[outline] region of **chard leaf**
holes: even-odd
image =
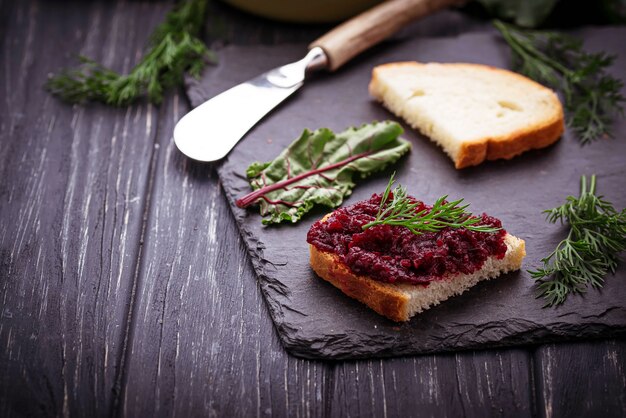
[[[273,161],[265,163],[254,162],[246,170],[253,192],[237,200],[238,207],[246,207],[253,204],[259,204],[263,224],[280,223],[284,221],[294,223],[299,220],[317,204],[333,208],[339,206],[354,187],[353,177],[356,172],[363,178],[374,172],[382,170],[396,161],[410,149],[410,143],[398,137],[403,131],[399,124],[389,121],[366,124],[358,128],[352,128],[337,134],[326,128],[310,131],[305,129],[301,136],[291,144]]]

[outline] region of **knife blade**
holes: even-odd
[[[226,91],[205,102],[184,116],[176,125],[174,131],[175,144],[182,153],[195,160],[206,162],[222,159],[254,125],[270,111],[302,86],[307,72],[326,66],[327,59],[323,49],[316,47],[311,49],[302,60],[273,69]],[[209,131],[212,138],[207,137]]]
[[[206,162],[221,160],[236,145],[255,124],[274,108],[300,88],[311,71],[322,69],[335,70],[359,53],[383,40],[412,21],[448,6],[461,4],[466,0],[389,0],[357,16],[335,28],[312,43],[306,56],[299,61],[273,69],[257,77],[232,88],[212,98],[187,114],[177,123],[173,133],[175,144],[182,153],[195,160]]]

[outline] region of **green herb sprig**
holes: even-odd
[[[567,122],[576,134],[583,145],[605,136],[611,136],[610,128],[613,116],[624,113],[622,103],[626,100],[621,94],[622,81],[606,73],[606,69],[612,65],[615,57],[602,52],[598,53],[588,53],[583,50],[581,41],[566,35],[553,32],[527,30],[496,20],[494,24],[512,50],[517,70],[531,78],[561,91],[564,96],[566,110],[568,114]]]
[[[363,225],[363,231],[376,225],[389,225],[406,227],[413,233],[417,235],[426,232],[436,232],[447,227],[454,228],[465,228],[471,231],[493,233],[501,229],[476,223],[482,222],[480,218],[472,217],[471,213],[465,211],[470,204],[462,205],[463,199],[447,202],[447,195],[439,198],[430,210],[423,209],[418,211],[417,207],[422,204],[407,196],[406,188],[400,185],[391,192],[391,187],[395,181],[392,175],[382,197],[376,220]]]
[[[198,37],[204,20],[207,0],[190,0],[180,4],[166,16],[165,21],[156,28],[151,35],[147,52],[138,64],[126,75],[120,74],[84,56],[79,57],[82,64],[79,68],[65,70],[49,78],[45,86],[48,91],[68,102],[77,103],[96,101],[115,106],[125,106],[144,96],[157,105],[162,101],[164,91],[181,83],[185,72],[197,77],[208,61],[215,61],[215,56]]]
[[[626,208],[619,213],[611,203],[596,195],[596,177],[592,174],[588,188],[586,177],[582,175],[580,197],[568,196],[566,203],[561,206],[545,211],[548,221],[552,223],[560,222],[569,224],[570,228],[567,238],[560,242],[551,254],[542,259],[543,267],[534,271],[529,271],[533,279],[538,282],[539,297],[545,298],[546,306],[558,305],[564,302],[569,294],[583,294],[588,287],[601,288],[604,283],[604,277],[610,272],[615,273],[618,254],[626,249]]]

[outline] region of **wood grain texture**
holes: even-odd
[[[249,416],[253,415],[306,416],[316,404],[310,401],[319,396],[327,369],[322,365],[292,359],[286,355],[274,333],[272,323],[268,316],[251,267],[212,167],[194,163],[180,154],[171,140],[171,132],[176,121],[189,109],[178,94],[162,108],[158,128],[160,145],[143,259],[137,296],[137,307],[133,317],[132,342],[120,413],[131,416],[187,416],[195,414],[205,416]]]
[[[539,413],[544,417],[576,416],[581,417],[626,417],[626,341],[608,341],[606,342],[583,342],[578,344],[558,345],[544,345],[537,349],[534,355],[534,367],[536,375],[541,376],[537,383],[537,393],[542,401]]]
[[[529,416],[550,409],[551,416],[602,411],[606,417],[624,415],[624,369],[626,341],[544,346],[532,354],[526,350],[498,350],[360,362],[320,362],[292,358],[281,348],[213,167],[193,164],[178,155],[171,142],[171,130],[178,116],[188,109],[184,96],[172,94],[159,109],[142,104],[118,111],[100,106],[70,106],[59,103],[40,88],[47,74],[71,62],[71,52],[82,52],[120,70],[127,69],[140,55],[146,35],[170,6],[171,2],[53,2],[36,0],[19,2],[0,1],[0,286],[0,416],[398,416]],[[328,28],[275,24],[243,14],[219,3],[212,3],[206,38],[249,44],[267,44],[309,41]],[[407,36],[448,34],[482,26],[454,13],[442,19],[434,17],[406,30]],[[599,370],[597,378],[588,378],[590,369]]]
[[[367,49],[381,42],[395,33],[411,22],[453,5],[459,5],[462,1],[456,0],[392,0],[380,4],[341,24],[311,43],[310,48],[321,47],[324,51],[328,59],[328,66],[331,71],[335,71],[352,58]]]
[[[75,415],[107,415],[118,373],[139,243],[138,234],[141,227],[150,156],[153,148],[155,111],[151,106],[141,105],[119,110],[96,106],[79,107],[62,104],[42,90],[47,74],[73,61],[70,51],[91,56],[118,69],[126,69],[141,50],[147,33],[134,23],[139,19],[148,27],[162,16],[164,6],[144,4],[108,6],[103,3],[93,3],[82,8],[64,8],[52,2],[32,2],[13,3],[4,16],[1,60],[0,109],[2,120],[0,131],[0,214],[0,251],[2,262],[0,286],[1,315],[0,320],[0,416]]]
[[[418,417],[499,416],[507,417],[531,415],[532,399],[532,388],[528,365],[528,353],[524,350],[509,350],[426,356],[406,358],[337,363],[334,383],[331,416],[414,416]]]

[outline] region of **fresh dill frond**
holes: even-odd
[[[96,101],[115,106],[125,106],[144,96],[156,104],[160,103],[166,90],[181,83],[186,72],[198,77],[208,60],[214,62],[215,56],[198,37],[204,20],[207,0],[190,0],[179,4],[176,8],[168,13],[164,21],[151,34],[148,49],[139,63],[126,75],[120,74],[86,57],[80,56],[81,65],[79,68],[64,70],[49,78],[45,86],[51,93],[71,103],[81,103],[89,101]]]
[[[361,227],[365,230],[376,225],[386,225],[407,227],[413,234],[420,234],[424,232],[436,232],[445,228],[463,228],[478,232],[496,232],[501,229],[485,225],[476,225],[481,222],[481,218],[473,217],[471,213],[467,212],[468,204],[462,205],[463,199],[450,202],[446,200],[448,196],[443,196],[438,199],[430,210],[425,209],[417,210],[422,206],[421,202],[415,200],[407,195],[406,189],[400,185],[391,191],[394,181],[395,174],[392,175],[382,196],[380,206],[375,220],[366,224]]]
[[[618,254],[626,249],[626,208],[619,213],[611,203],[596,195],[596,178],[593,174],[587,187],[587,177],[582,175],[580,197],[568,196],[564,205],[545,211],[549,223],[569,223],[570,229],[567,238],[560,242],[552,253],[542,259],[543,267],[534,271],[528,271],[538,284],[539,297],[544,297],[547,306],[559,305],[564,302],[569,294],[583,294],[588,287],[601,288],[604,283],[604,277],[610,272],[615,273]]]
[[[610,128],[615,115],[622,115],[624,98],[621,93],[622,81],[608,74],[605,70],[612,65],[615,57],[604,52],[588,53],[583,48],[582,41],[560,33],[524,29],[496,20],[493,24],[500,32],[512,51],[516,69],[528,77],[561,91],[565,100],[568,126],[572,128],[583,145],[606,136],[611,136]]]

